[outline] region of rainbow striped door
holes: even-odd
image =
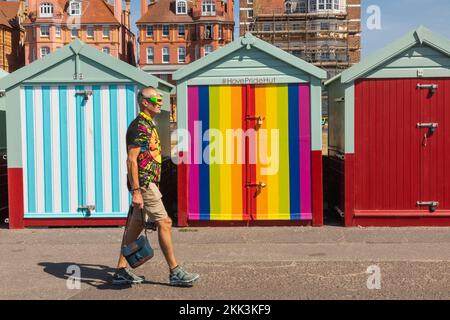
[[[133,85],[97,85],[89,86],[55,85],[48,86],[28,85],[21,88],[23,154],[24,182],[25,195],[24,200],[25,218],[111,218],[126,217],[130,201],[126,185],[126,146],[125,137],[127,126],[136,116],[135,92],[137,88]]]
[[[308,220],[312,218],[311,201],[310,116],[309,85],[286,85],[230,86],[188,86],[188,129],[190,136],[188,152],[188,186],[187,190],[188,206],[187,211],[189,220],[224,221],[265,220]]]

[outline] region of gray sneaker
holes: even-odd
[[[122,268],[117,270],[113,277],[112,283],[116,285],[134,284],[138,284],[143,282],[145,279],[144,277],[140,277],[135,274],[128,268]]]
[[[198,280],[200,277],[200,275],[195,273],[190,273],[184,270],[182,267],[179,266],[174,269],[170,271],[169,282],[170,280],[170,285],[175,286],[193,286],[194,282]]]

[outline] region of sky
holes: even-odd
[[[383,47],[421,25],[422,25],[450,39],[450,0],[362,0],[361,18],[362,34],[362,56],[366,57],[377,50]],[[367,9],[374,4],[380,8],[380,14],[381,30],[372,30],[368,28],[367,21],[371,15],[367,13]],[[132,0],[131,5],[133,30],[136,35],[138,33],[135,24],[140,15],[140,1],[136,0]],[[236,5],[235,12],[239,11]],[[235,4],[239,2],[235,0]]]

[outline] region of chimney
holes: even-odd
[[[148,0],[141,0],[140,4],[141,8],[140,7],[141,11],[141,18],[148,10]]]
[[[132,0],[125,0],[126,7],[124,15],[125,18],[123,19],[125,20],[124,23],[128,29],[131,29],[130,20],[130,1]]]
[[[114,15],[119,22],[122,23],[123,23],[122,18],[122,0],[114,0]]]

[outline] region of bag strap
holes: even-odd
[[[144,234],[146,238],[147,239],[148,239],[147,234],[147,224],[145,218],[144,210],[142,208],[141,210],[142,220],[144,224]]]

